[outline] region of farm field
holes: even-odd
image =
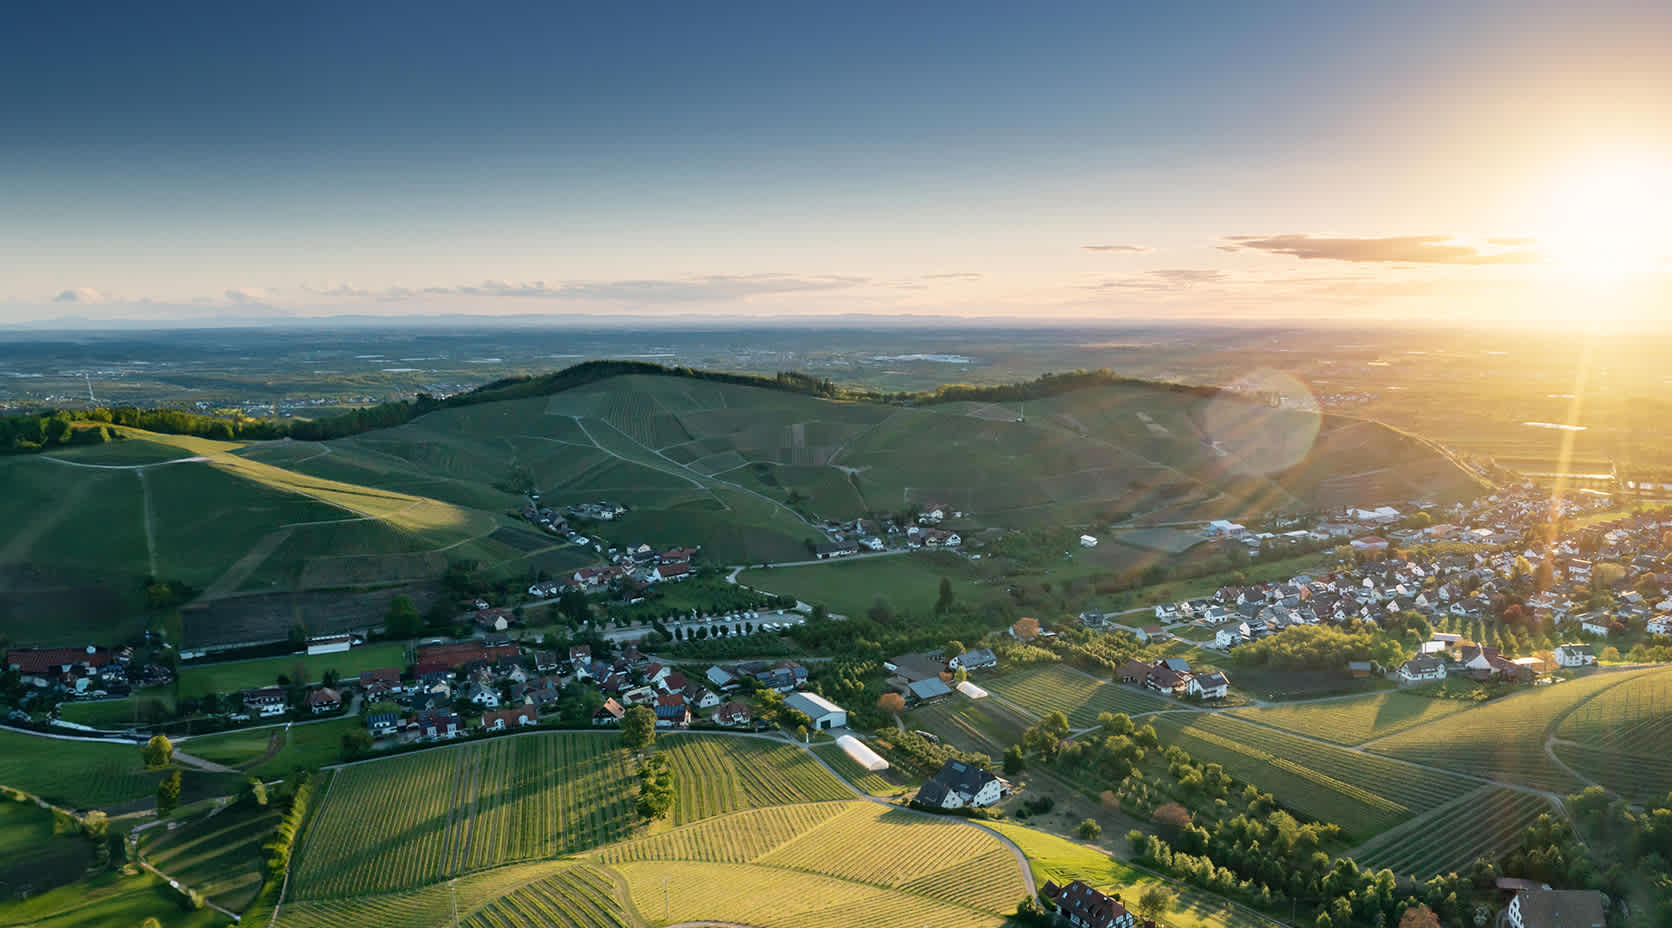
[[[550,876],[526,883],[474,911],[461,923],[472,928],[523,928],[534,925],[556,928],[629,928],[637,923],[618,897],[615,876],[588,866],[569,866]]]
[[[82,877],[92,860],[93,846],[72,828],[62,829],[56,824],[53,814],[28,802],[0,801],[0,887],[30,887],[37,893],[76,881]]]
[[[633,789],[626,756],[614,735],[536,734],[437,749],[340,768],[326,792],[292,871],[291,892],[297,899],[317,899],[390,892],[520,860],[557,857],[625,838],[632,816]]]
[[[678,792],[671,821],[677,825],[740,810],[787,804],[851,798],[852,793],[802,750],[779,742],[756,738],[691,734],[678,734],[658,739],[662,750],[669,756],[675,775]]]
[[[1063,884],[1079,879],[1105,892],[1118,893],[1128,899],[1138,897],[1145,884],[1160,881],[1158,877],[1132,867],[1095,848],[1078,844],[1061,837],[1010,822],[996,822],[987,826],[1013,841],[1027,858],[1036,886],[1048,880]],[[1174,908],[1166,914],[1166,923],[1179,928],[1275,928],[1280,924],[1250,910],[1237,907],[1218,896],[1174,884],[1180,891]]]
[[[1672,751],[1672,669],[1643,673],[1620,685],[1605,690],[1580,705],[1563,719],[1556,732],[1559,738],[1594,746],[1620,749],[1632,753],[1664,756]]]
[[[1036,715],[1042,716],[1050,711],[1061,711],[1068,717],[1071,726],[1077,729],[1095,726],[1098,715],[1104,712],[1133,714],[1167,708],[1171,703],[1134,688],[1096,680],[1078,671],[1056,664],[1046,664],[981,679],[978,685]]]
[[[179,694],[181,698],[199,698],[208,693],[225,695],[246,689],[274,685],[279,675],[286,675],[292,682],[317,683],[327,670],[337,670],[342,679],[351,680],[361,671],[388,667],[403,669],[408,663],[406,644],[398,642],[382,642],[357,646],[346,652],[314,655],[301,653],[242,661],[182,665],[179,672]]]
[[[404,928],[449,928],[453,924],[452,909],[455,900],[462,920],[501,899],[515,895],[524,886],[549,880],[561,880],[571,865],[561,862],[543,861],[538,863],[516,864],[461,876],[456,880],[389,894],[373,894],[341,899],[286,901],[281,905],[275,928],[338,928],[345,925],[398,925]],[[593,923],[604,928],[614,928],[609,920]]]
[[[322,802],[292,876],[292,895],[298,899],[323,899],[391,892],[517,861],[576,854],[626,838],[632,828],[634,785],[629,759],[614,733],[540,733],[500,738],[342,767]],[[761,739],[678,734],[658,741],[673,763],[678,791],[672,825],[746,809],[853,797],[850,791],[798,748]]]
[[[124,730],[140,722],[164,719],[173,713],[176,701],[174,689],[171,685],[138,689],[133,696],[117,699],[82,700],[60,703],[58,710],[59,718],[64,721],[107,730]]]
[[[961,749],[996,757],[1013,744],[1019,743],[1031,721],[1018,711],[989,697],[975,701],[956,694],[933,705],[914,708],[905,715],[908,727],[931,731]]]
[[[138,744],[102,743],[57,739],[0,731],[0,784],[37,795],[57,804],[76,809],[106,808],[124,802],[152,798],[165,771],[145,769]],[[230,791],[231,777],[184,768],[182,803]]]
[[[1558,741],[1553,747],[1556,756],[1582,776],[1596,783],[1636,801],[1663,800],[1672,792],[1672,767],[1665,753],[1642,751],[1622,745],[1612,745],[1600,748]]]
[[[1346,699],[1337,699],[1303,704],[1240,709],[1228,713],[1233,716],[1344,745],[1356,745],[1443,718],[1471,708],[1473,704],[1458,700],[1436,699],[1414,694],[1390,691]]]
[[[1476,707],[1466,713],[1428,723],[1367,744],[1366,749],[1379,754],[1564,794],[1578,791],[1584,785],[1548,758],[1543,746],[1550,729],[1568,713],[1599,694],[1651,671],[1600,672],[1555,685],[1510,695]]]
[[[1494,859],[1520,842],[1523,831],[1541,814],[1557,814],[1551,803],[1538,795],[1492,786],[1481,786],[1361,846],[1352,855],[1364,870],[1390,869],[1398,876],[1412,876],[1421,881],[1437,874],[1465,871],[1476,858]],[[1456,822],[1466,820],[1470,827],[1454,827]]]
[[[949,578],[958,601],[978,604],[993,595],[993,588],[972,583],[964,566],[951,567],[936,562],[933,557],[919,554],[890,555],[855,558],[837,563],[747,570],[738,576],[739,582],[773,594],[793,595],[808,603],[822,603],[841,615],[864,615],[881,596],[900,614],[929,614],[937,600],[940,578]]]
[[[1284,805],[1306,817],[1337,823],[1349,837],[1364,840],[1475,788],[1473,781],[1441,772],[1420,769],[1313,741],[1223,715],[1170,713],[1153,718],[1163,745],[1179,745],[1199,761],[1221,763],[1232,776],[1272,794]]]
[[[160,870],[230,910],[241,911],[253,902],[262,885],[264,870],[263,845],[271,839],[282,815],[281,808],[237,805],[188,823],[174,830],[152,834],[142,847],[145,859]]]

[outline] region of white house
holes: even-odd
[[[1190,695],[1198,696],[1204,699],[1224,699],[1228,694],[1228,679],[1222,672],[1193,674],[1186,685],[1186,692]]]
[[[495,688],[480,682],[475,682],[470,686],[467,696],[470,702],[484,709],[498,709],[500,704],[500,696]]]
[[[1214,635],[1213,648],[1227,650],[1234,647],[1251,637],[1251,631],[1246,621],[1225,622],[1214,629]]]
[[[964,653],[955,657],[948,661],[948,667],[953,670],[961,669],[970,670],[997,666],[998,661],[996,655],[989,648],[978,648]]]
[[[1211,520],[1208,525],[1209,534],[1230,537],[1241,536],[1246,530],[1245,526],[1226,520]]]
[[[946,809],[989,806],[999,801],[1008,789],[1005,782],[983,768],[955,760],[948,760],[934,777],[924,783],[913,800],[921,805]]]
[[[1651,634],[1664,636],[1672,635],[1672,616],[1658,616],[1649,620],[1646,624],[1646,630]]]
[[[1098,539],[1090,535],[1081,535],[1079,541],[1082,547],[1087,548],[1095,548],[1098,543]]]
[[[1584,619],[1580,622],[1580,627],[1584,632],[1606,638],[1611,632],[1610,623],[1608,617],[1598,616]]]
[[[1447,677],[1446,662],[1441,658],[1426,653],[1409,659],[1398,670],[1399,678],[1402,683],[1413,683],[1443,680]]]
[[[783,703],[788,707],[805,713],[812,721],[815,729],[826,730],[846,727],[847,714],[844,709],[814,693],[799,691],[787,696]]]
[[[1565,667],[1577,667],[1593,665],[1597,662],[1597,658],[1592,647],[1588,644],[1566,643],[1554,649],[1554,656],[1558,665]]]
[[[1513,928],[1601,928],[1605,923],[1603,894],[1594,890],[1556,891],[1544,885],[1536,888],[1521,889],[1511,901],[1505,913],[1507,923]]]

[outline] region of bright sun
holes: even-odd
[[[1549,215],[1543,235],[1538,236],[1556,265],[1581,277],[1613,279],[1653,270],[1672,261],[1672,157],[1621,156],[1597,160],[1570,174],[1567,183],[1559,183],[1550,192]]]

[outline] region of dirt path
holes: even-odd
[[[258,544],[241,557],[205,589],[200,598],[205,601],[233,595],[259,566],[281,545],[291,536],[291,527],[282,527],[264,537]]]
[[[15,529],[0,549],[0,563],[14,563],[29,560],[29,555],[37,541],[61,524],[92,489],[92,481],[77,481],[62,498],[56,501],[54,505],[44,507],[34,519]]]
[[[69,460],[50,455],[40,455],[38,459],[51,461],[66,466],[99,470],[119,470],[143,472],[150,469],[184,463],[207,462],[211,459],[204,456],[195,456],[141,464],[120,465],[100,464],[91,464]]]
[[[174,759],[184,765],[209,772],[220,773],[240,773],[237,769],[203,759],[177,749],[173,753]]]
[[[142,510],[150,576],[158,578],[157,550],[154,508],[152,495],[146,475],[146,470],[140,468],[137,472],[142,492]]]

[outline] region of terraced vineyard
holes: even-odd
[[[1075,729],[1096,726],[1097,715],[1104,712],[1132,714],[1166,708],[1170,703],[1137,689],[1099,681],[1056,663],[1024,669],[983,680],[983,687],[1038,716],[1054,711],[1062,711]]]
[[[1672,790],[1672,764],[1665,753],[1652,755],[1624,745],[1598,748],[1586,745],[1559,742],[1553,747],[1557,757],[1582,776],[1634,800],[1665,799]]]
[[[1155,726],[1164,744],[1177,744],[1200,761],[1221,763],[1232,776],[1270,793],[1301,815],[1340,824],[1346,834],[1363,840],[1473,789],[1472,781],[1437,771],[1420,769],[1317,742],[1220,714],[1167,715],[1155,716]]]
[[[956,746],[964,750],[998,756],[1011,745],[1018,743],[1031,721],[1016,710],[991,698],[970,700],[959,698],[912,710],[908,717],[909,727],[927,729],[951,741]]]
[[[1555,812],[1550,802],[1538,795],[1485,785],[1365,844],[1353,855],[1362,868],[1369,870],[1391,869],[1395,874],[1424,880],[1436,874],[1463,871],[1477,858],[1495,859],[1520,841],[1523,830],[1541,814]],[[1468,827],[1456,827],[1465,821]]]
[[[617,897],[615,883],[610,875],[592,867],[574,866],[565,868],[548,877],[527,883],[477,910],[461,923],[470,928],[530,928],[537,925],[546,928],[629,928],[637,923]]]
[[[351,898],[327,900],[286,901],[280,908],[276,928],[341,928],[346,925],[402,926],[406,928],[450,928],[455,901],[462,916],[488,906],[500,899],[514,894],[523,886],[561,876],[567,865],[551,862],[507,866],[461,877],[448,883],[440,883],[396,893],[367,895]]]
[[[1660,670],[1641,674],[1617,686],[1607,689],[1580,705],[1562,721],[1557,731],[1558,737],[1584,744],[1648,756],[1664,756],[1672,752],[1672,687],[1672,670]]]
[[[599,853],[599,859],[610,864],[647,860],[682,860],[743,863],[752,861],[803,833],[848,810],[849,803],[827,802],[778,807],[740,812],[662,834],[616,844]]]
[[[673,824],[680,825],[735,811],[779,805],[851,798],[853,793],[803,751],[791,746],[762,739],[688,734],[665,737],[660,743],[673,765],[679,793],[674,807]]]
[[[1474,708],[1464,714],[1415,727],[1366,745],[1368,750],[1393,757],[1564,794],[1577,791],[1585,785],[1554,762],[1543,750],[1550,728],[1566,714],[1608,690],[1628,683],[1654,670],[1598,673],[1578,679],[1509,696]]]
[[[388,892],[518,860],[556,856],[600,846],[625,836],[632,818],[632,791],[626,756],[612,735],[575,733],[522,736],[428,751],[341,769],[325,795],[294,872],[291,887],[295,898],[322,898]]]
[[[253,901],[263,882],[263,845],[270,840],[283,812],[276,806],[264,808],[236,806],[172,831],[165,832],[145,846],[145,858],[155,867],[227,908],[241,910]]]
[[[1239,709],[1228,714],[1282,729],[1344,745],[1358,745],[1370,740],[1391,735],[1468,709],[1472,704],[1457,700],[1436,699],[1410,693],[1384,692],[1359,697],[1301,704]]]

